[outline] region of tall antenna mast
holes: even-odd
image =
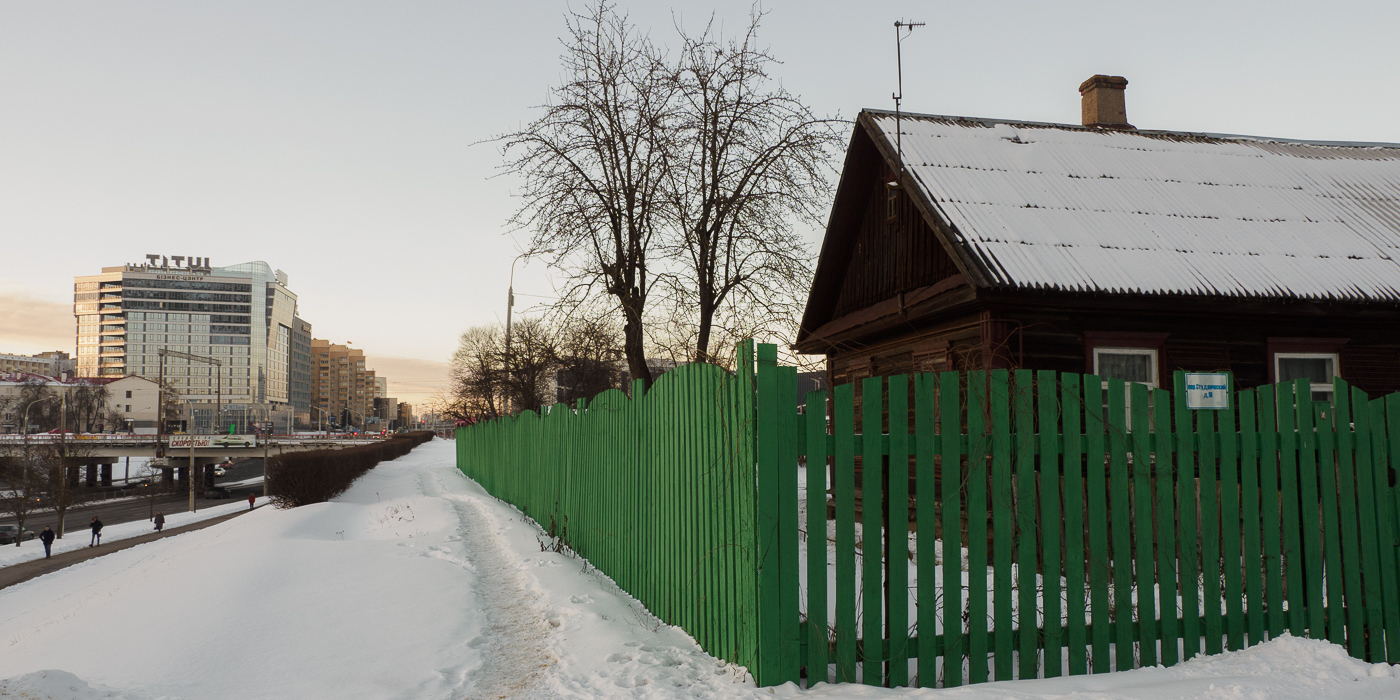
[[[891,185],[896,188],[901,187],[905,170],[902,154],[901,103],[902,99],[902,53],[901,46],[903,39],[909,35],[915,27],[926,26],[924,22],[898,20],[893,24],[896,31],[897,77],[897,92],[891,95],[895,103],[897,159],[899,165],[898,180]],[[907,29],[902,36],[900,29]]]

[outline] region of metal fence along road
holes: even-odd
[[[998,370],[877,377],[809,394],[796,406],[796,369],[778,366],[774,345],[740,345],[736,373],[694,364],[663,375],[649,393],[609,392],[577,410],[556,406],[543,418],[530,413],[458,429],[458,464],[465,473],[557,534],[663,620],[684,627],[709,653],[748,667],[763,686],[801,679],[928,687],[1175,664],[1196,655],[1242,648],[1286,633],[1332,640],[1363,660],[1400,662],[1400,495],[1394,475],[1400,456],[1400,393],[1376,400],[1336,379],[1330,401],[1315,401],[1308,380],[1232,392],[1228,409],[1188,410],[1184,374],[1176,373],[1171,391],[1086,374]]]

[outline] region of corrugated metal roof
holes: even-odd
[[[1400,146],[1384,144],[1335,144],[1163,132],[1098,130],[1056,125],[904,115],[901,125],[904,158],[908,171],[982,266],[993,285],[1081,291],[1400,301]],[[893,145],[895,120],[891,113],[869,112],[873,123]]]

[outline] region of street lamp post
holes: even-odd
[[[314,405],[309,408],[320,412],[320,432],[324,434],[324,422],[326,410]]]
[[[512,310],[514,302],[513,289],[513,276],[515,264],[523,258],[527,258],[536,254],[546,254],[555,252],[553,248],[536,251],[529,251],[519,254],[512,262],[510,272],[508,290],[508,298],[505,340],[505,350],[504,354],[507,385],[510,378],[511,345],[512,325]],[[514,409],[514,398],[512,394],[511,401],[511,409]]]

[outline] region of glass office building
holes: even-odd
[[[196,433],[214,429],[220,410],[244,433],[253,420],[271,420],[289,404],[288,381],[292,322],[297,298],[287,287],[287,275],[259,261],[219,268],[209,267],[207,258],[147,256],[147,263],[104,268],[101,274],[75,278],[75,316],[77,320],[78,376],[118,377],[130,374],[156,379],[161,376],[161,348],[219,361],[220,365],[167,355],[164,365],[165,384],[189,404],[188,413]]]

